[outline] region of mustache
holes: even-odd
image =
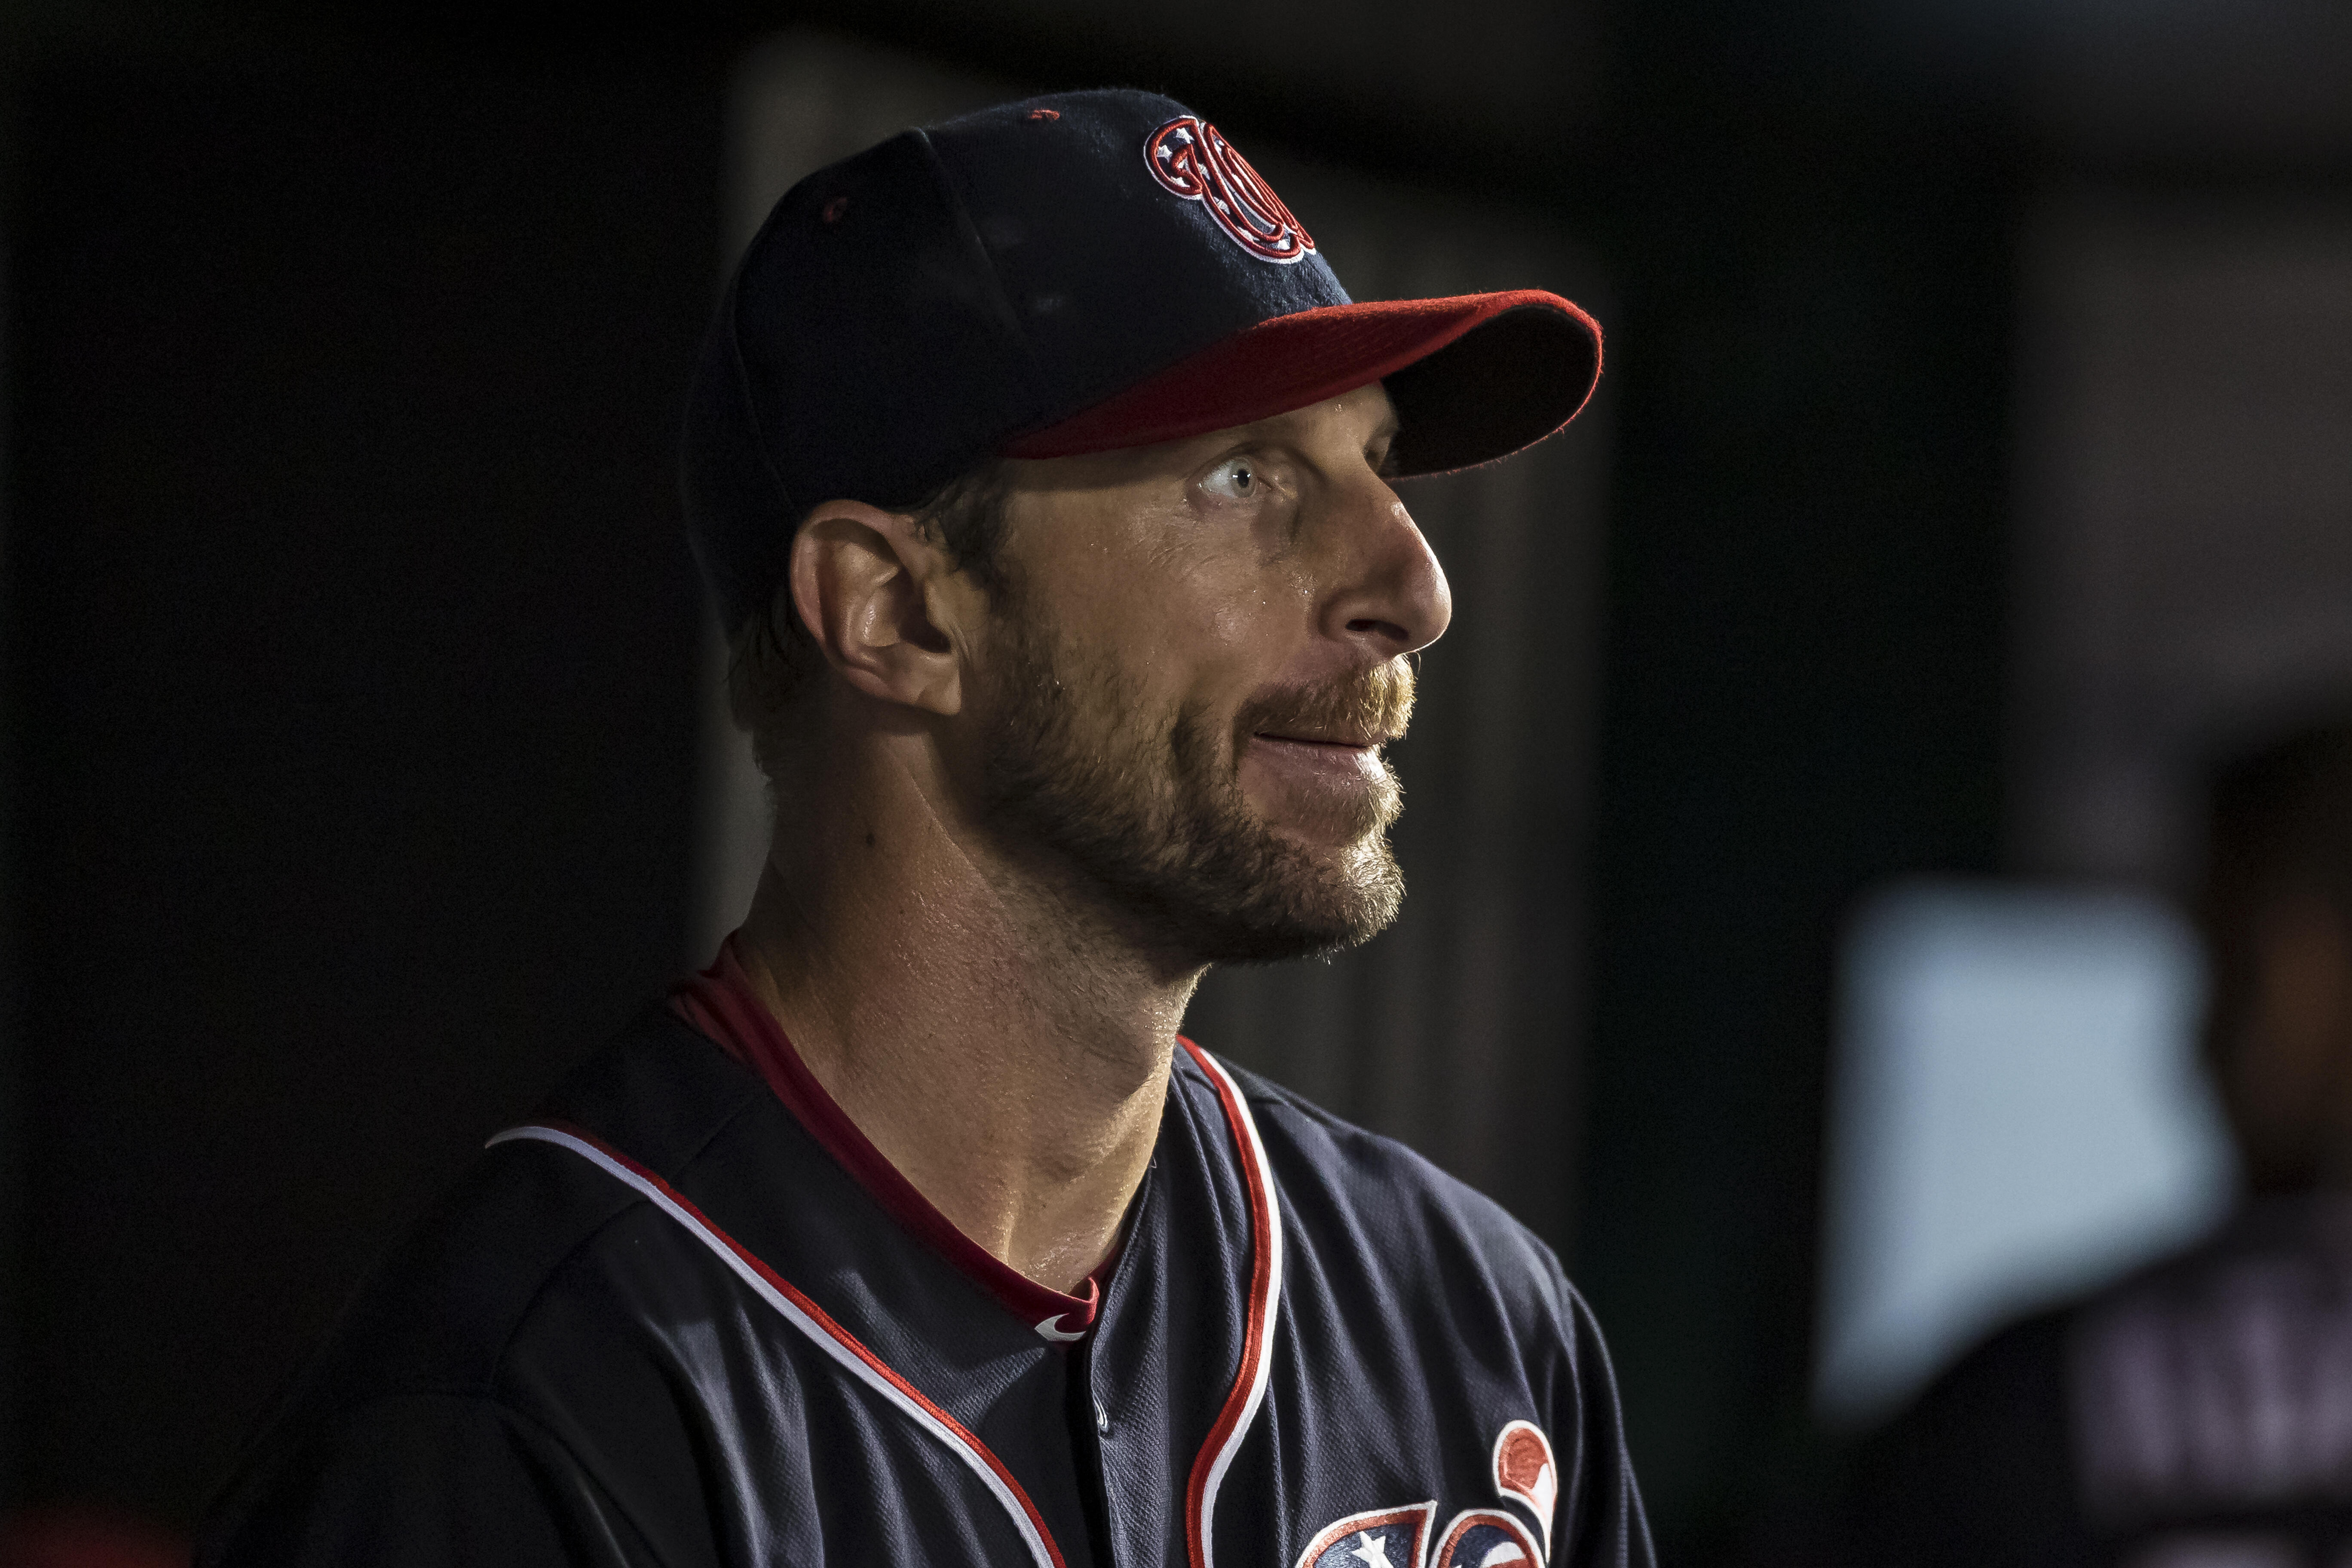
[[[1260,733],[1381,742],[1401,738],[1406,731],[1415,704],[1416,679],[1411,664],[1402,657],[1360,670],[1351,671],[1309,684],[1267,691],[1244,703],[1235,720],[1236,742]]]

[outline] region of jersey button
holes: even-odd
[[[1098,1398],[1094,1401],[1095,1424],[1098,1435],[1107,1436],[1110,1433],[1110,1422],[1106,1409]]]

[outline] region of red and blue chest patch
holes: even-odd
[[[1497,1498],[1525,1505],[1535,1523],[1504,1509],[1472,1508],[1454,1515],[1441,1531],[1433,1531],[1438,1506],[1435,1500],[1363,1510],[1332,1521],[1316,1533],[1296,1560],[1296,1568],[1544,1568],[1558,1485],[1556,1466],[1548,1439],[1532,1423],[1514,1420],[1499,1433],[1491,1456],[1491,1477]]]

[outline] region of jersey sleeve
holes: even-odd
[[[451,1394],[383,1396],[349,1411],[299,1447],[276,1455],[235,1485],[216,1508],[196,1546],[195,1568],[658,1568],[640,1534],[572,1456],[534,1421],[488,1397]]]
[[[1550,1561],[1559,1568],[1654,1568],[1655,1559],[1645,1514],[1624,1436],[1622,1411],[1610,1362],[1596,1319],[1552,1259],[1548,1259],[1561,1305],[1562,1352],[1553,1394],[1554,1431],[1566,1440],[1559,1457],[1565,1469],[1555,1510]]]

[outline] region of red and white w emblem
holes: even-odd
[[[1491,1479],[1497,1497],[1524,1505],[1538,1522],[1541,1540],[1517,1515],[1478,1507],[1459,1512],[1433,1541],[1436,1501],[1365,1510],[1340,1518],[1318,1531],[1297,1558],[1293,1568],[1545,1568],[1558,1490],[1557,1468],[1549,1440],[1534,1423],[1515,1419],[1505,1426],[1493,1447]]]
[[[1150,137],[1145,147],[1147,165],[1161,187],[1184,199],[1202,202],[1224,232],[1253,255],[1278,264],[1294,264],[1317,248],[1314,240],[1271,187],[1214,127],[1190,114],[1168,121]]]

